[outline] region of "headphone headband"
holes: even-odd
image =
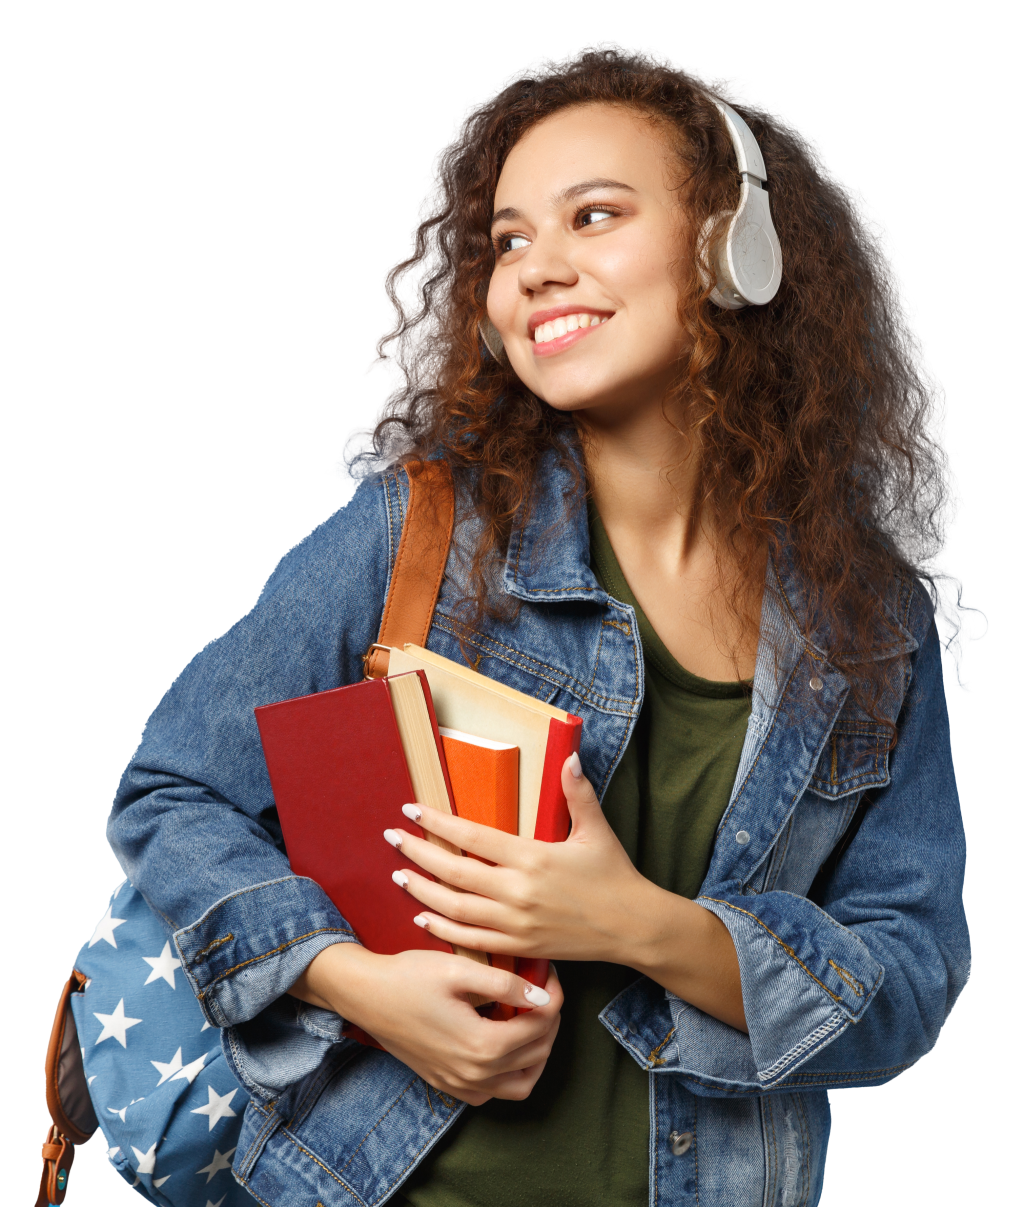
[[[763,157],[755,138],[743,119],[729,105],[712,98],[725,124],[734,148],[741,183],[739,205],[733,213],[719,251],[714,257],[716,283],[710,298],[722,308],[739,309],[751,304],[764,305],[774,297],[781,283],[782,267],[781,249],[771,218],[768,193],[762,186],[768,179]]]

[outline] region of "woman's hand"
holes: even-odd
[[[512,1100],[526,1099],[543,1070],[558,1029],[562,992],[553,969],[544,991],[516,976],[456,955],[418,949],[388,956],[376,954],[356,943],[339,943],[324,949],[314,959],[289,992],[307,1002],[334,1011],[363,1029],[437,1090],[476,1106],[494,1097]],[[504,1022],[482,1018],[466,999],[472,993],[529,1011]]]
[[[652,884],[637,871],[607,821],[589,781],[575,773],[580,761],[574,754],[563,768],[562,779],[572,820],[572,833],[565,843],[549,843],[513,836],[489,827],[413,805],[404,806],[403,812],[425,829],[498,866],[490,867],[476,859],[458,856],[398,828],[385,832],[384,838],[438,880],[431,880],[411,868],[402,870],[408,891],[427,908],[415,920],[441,939],[467,947],[511,955],[627,963],[626,953],[634,940],[629,922],[642,910]]]
[[[383,836],[435,879],[431,880],[409,867],[394,875],[425,908],[414,920],[439,938],[464,947],[517,956],[614,962],[635,968],[694,1005],[740,1029],[745,1029],[738,962],[729,931],[713,914],[685,898],[659,888],[636,870],[605,818],[591,784],[582,776],[578,755],[572,755],[563,766],[562,781],[572,821],[571,835],[564,843],[547,843],[522,838],[433,810],[407,804],[402,811],[426,830],[496,866],[450,853],[397,827]]]

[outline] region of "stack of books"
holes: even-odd
[[[382,830],[400,825],[419,830],[401,816],[401,805],[411,802],[542,841],[564,841],[570,822],[560,774],[566,757],[579,749],[580,719],[422,648],[410,645],[390,650],[389,676],[256,708],[255,713],[291,869],[320,883],[367,948],[385,955],[416,948],[449,951],[454,948],[412,922],[420,906],[390,878],[403,864],[402,855],[383,840]],[[457,947],[456,954],[512,969],[534,984],[545,984],[548,961],[509,958]],[[452,851],[454,847],[423,831],[425,838]]]

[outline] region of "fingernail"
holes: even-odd
[[[425,930],[429,930],[429,918],[425,915],[421,914],[415,916],[413,920],[415,924]]]
[[[577,779],[581,778],[583,773],[580,759],[577,753],[573,752],[569,760],[569,768],[573,777]]]
[[[402,846],[402,838],[400,834],[393,829],[386,829],[383,833],[384,839],[397,850],[401,850]]]
[[[420,807],[414,804],[406,804],[402,806],[403,814],[412,821],[417,822],[422,818],[422,812]]]
[[[538,986],[532,985],[528,985],[524,990],[524,996],[529,1003],[534,1006],[539,1007],[547,1005],[551,999],[547,991]]]
[[[396,870],[392,874],[392,878],[393,882],[403,889],[408,886],[408,878],[404,872]]]

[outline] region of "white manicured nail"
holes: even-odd
[[[569,768],[573,777],[577,779],[581,778],[583,773],[581,763],[577,753],[573,752],[569,760]]]
[[[550,1001],[550,996],[547,991],[538,986],[532,985],[528,985],[524,990],[524,996],[531,1006],[539,1007],[547,1005]]]
[[[382,833],[385,840],[396,849],[401,850],[402,842],[401,835],[396,831],[392,829],[387,829]]]
[[[408,886],[408,878],[404,872],[395,870],[392,874],[392,878],[393,882],[403,889]]]
[[[415,924],[423,929],[428,930],[429,928],[429,918],[425,915],[421,914],[415,916],[413,920]]]
[[[422,818],[422,811],[419,806],[412,804],[406,804],[402,806],[402,813],[412,821],[417,822]]]

